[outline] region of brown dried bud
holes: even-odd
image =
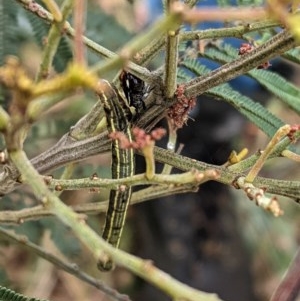
[[[247,54],[248,53],[255,49],[255,46],[248,43],[242,43],[239,49],[239,50],[238,54],[241,55]],[[270,67],[272,65],[268,62],[270,61],[265,61],[267,62],[264,62],[257,67],[257,69],[266,69]]]
[[[189,112],[195,107],[196,103],[196,99],[195,97],[188,99],[184,94],[185,85],[179,85],[176,90],[175,94],[177,98],[177,102],[172,106],[169,108],[167,113],[174,130],[184,127],[182,126],[187,123],[188,117]]]
[[[61,185],[59,184],[58,183],[55,187],[55,190],[58,191],[62,191],[63,189]]]

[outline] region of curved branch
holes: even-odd
[[[50,262],[61,269],[95,287],[103,292],[109,296],[113,299],[119,301],[130,301],[130,298],[126,295],[120,294],[115,290],[111,288],[100,280],[94,278],[80,270],[76,264],[66,262],[50,253],[41,247],[29,241],[23,236],[17,235],[1,227],[0,228],[0,237],[1,237],[10,241],[18,244]]]
[[[220,67],[209,73],[192,80],[186,84],[186,88],[185,93],[188,98],[199,96],[201,94],[212,88],[237,77],[238,76],[247,72],[265,62],[283,53],[296,46],[296,42],[288,30],[284,30],[277,34],[265,43],[237,59]]]

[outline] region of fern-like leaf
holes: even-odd
[[[295,48],[293,49],[292,49],[286,52],[283,56],[285,58],[295,63],[300,64],[300,50],[299,48]]]
[[[186,73],[186,71],[185,71],[181,68],[179,69],[178,70],[177,75],[177,79],[178,83],[186,82],[187,81],[193,78],[192,77],[192,76]]]
[[[248,75],[256,80],[270,92],[284,102],[296,112],[300,115],[300,89],[294,85],[287,81],[280,75],[276,73],[270,71],[259,69],[253,69],[246,74]],[[237,50],[227,44],[222,49],[214,47],[207,50],[204,55],[208,58],[224,63],[230,62],[233,58],[237,56]]]
[[[9,54],[17,55],[18,48],[14,46],[14,41],[17,37],[17,21],[18,7],[14,1],[10,1],[0,0],[0,65],[3,65],[5,57]]]
[[[280,127],[284,125],[284,122],[279,119],[260,104],[245,96],[241,94],[237,91],[231,88],[229,84],[225,84],[218,86],[211,89],[203,94],[209,95],[227,102],[233,106],[242,114],[246,117],[265,133],[267,136],[272,137]]]
[[[262,85],[275,95],[290,107],[296,112],[300,115],[300,89],[294,85],[284,79],[284,78],[277,74],[266,70],[251,70],[248,74],[255,79]]]
[[[241,94],[237,91],[231,88],[229,84],[226,83],[213,88],[203,94],[205,94],[227,102],[233,106],[242,114],[252,122],[265,133],[270,137],[272,137],[278,129],[280,127],[285,123],[275,116],[264,107],[258,103],[253,101],[252,99]],[[188,71],[193,73],[198,76],[205,74],[210,71],[197,60],[193,59],[189,59],[182,62],[181,66],[184,66]]]
[[[4,64],[5,58],[9,55],[17,55],[20,44],[23,39],[22,37],[23,33],[22,28],[19,27],[18,23],[18,19],[19,7],[14,1],[10,1],[0,0],[0,66]],[[0,103],[3,107],[7,107],[7,99],[6,90],[0,86]]]
[[[112,51],[115,51],[127,42],[133,36],[128,31],[117,22],[115,18],[110,15],[105,14],[100,8],[99,5],[91,4],[88,8],[87,13],[89,17],[86,21],[86,25],[87,29],[86,31],[86,35],[95,42],[98,43]]]
[[[5,287],[0,286],[0,301],[48,301],[46,300],[38,299],[25,296],[16,292]]]
[[[60,41],[58,48],[53,61],[53,65],[56,71],[60,72],[64,71],[70,61],[71,61],[73,56],[71,48],[69,42],[66,37],[63,36]],[[35,15],[31,13],[26,11],[25,14],[32,28],[33,34],[35,39],[40,46],[43,47],[44,41],[48,34],[49,28],[49,24],[47,24],[42,20]]]
[[[195,59],[185,59],[180,65],[181,69],[183,67],[187,69],[188,71],[194,73],[192,74],[198,76],[203,75],[210,72],[210,69],[209,69],[205,66],[200,63],[199,60]]]

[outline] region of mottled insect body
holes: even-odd
[[[136,114],[137,116],[141,113],[146,109],[146,106],[144,100],[148,92],[144,81],[135,76],[129,72],[123,71],[120,76],[120,78],[121,86],[128,101],[129,106],[135,108]]]

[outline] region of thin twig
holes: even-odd
[[[194,159],[188,158],[184,156],[176,154],[167,150],[155,146],[154,152],[155,158],[158,162],[171,164],[172,166],[181,170],[190,170],[191,168],[195,168],[199,170],[205,170],[209,169],[214,168],[219,174],[217,181],[226,184],[232,184],[235,179],[239,176],[243,175],[245,173],[241,170],[235,170],[235,172],[228,172],[231,166],[227,168],[221,166],[217,166],[198,161]],[[266,187],[269,193],[287,196],[292,198],[298,202],[300,195],[300,181],[292,181],[278,180],[260,177],[256,177],[255,181],[252,183],[257,187]]]
[[[233,186],[238,189],[243,189],[246,194],[246,195],[250,200],[254,200],[256,204],[266,210],[271,212],[275,217],[282,216],[283,212],[280,207],[276,197],[270,197],[266,196],[265,191],[265,189],[255,187],[252,183],[247,182],[245,177],[239,177],[233,182]]]
[[[70,129],[70,136],[76,140],[81,140],[93,137],[95,134],[96,130],[99,125],[100,121],[105,120],[105,114],[104,114],[102,102],[99,99],[89,112],[80,119],[75,125],[75,126]]]
[[[110,142],[106,139],[107,133],[105,132],[97,136],[80,141],[75,141],[67,134],[62,137],[60,141],[44,153],[31,160],[34,165],[41,174],[49,173],[52,170],[65,165],[67,163],[81,160],[90,156],[105,152],[110,149]],[[235,178],[241,175],[252,166],[253,162],[257,161],[257,156],[253,155],[239,163],[232,165],[227,168],[211,164],[206,163],[189,158],[161,148],[154,147],[155,160],[164,163],[169,164],[181,170],[186,171],[196,168],[201,171],[210,169],[214,169],[218,171],[220,175],[217,181],[226,184],[231,184]],[[297,201],[300,197],[299,193],[300,189],[300,183],[297,181],[289,181],[257,177],[253,184],[258,187],[266,187],[270,193],[291,197]],[[3,195],[15,189],[19,185],[16,181],[19,176],[18,171],[13,167],[6,166],[0,175],[1,177],[1,191]],[[291,143],[290,139],[286,138],[278,144],[269,158],[277,157]],[[300,132],[295,135],[300,137]]]
[[[300,155],[295,153],[296,152],[293,152],[289,150],[284,150],[281,154],[282,156],[294,161],[298,163],[300,163]]]
[[[57,21],[52,24],[48,34],[47,41],[46,45],[43,51],[42,57],[42,61],[40,67],[40,69],[37,75],[37,81],[47,77],[49,75],[50,69],[52,65],[53,59],[58,47],[60,39],[61,39],[62,35],[61,35],[65,21],[71,12],[73,5],[73,0],[65,0],[62,6],[61,12],[62,16],[61,21],[57,22]]]
[[[139,35],[126,44],[122,48],[119,52],[118,56],[104,62],[99,63],[92,68],[92,71],[101,75],[105,74],[108,70],[110,71],[116,68],[120,68],[127,65],[129,59],[135,55],[151,41],[163,32],[166,32],[170,30],[176,30],[180,23],[180,10],[179,12],[175,12],[158,21],[149,29]]]
[[[250,70],[258,66],[264,62],[285,52],[292,48],[296,45],[295,41],[291,34],[286,30],[284,30],[277,34],[265,43],[259,46],[250,52],[231,62],[223,65],[208,74],[202,76],[194,79],[187,83],[186,86],[185,95],[189,98],[198,96],[203,93],[212,88],[248,72]]]
[[[177,83],[177,73],[178,55],[179,35],[179,25],[178,28],[171,30],[167,32],[166,40],[166,44],[165,67],[165,78],[164,82],[165,88],[165,95],[168,101],[173,97],[176,89]],[[171,13],[170,12],[171,7],[176,0],[167,0],[167,13]]]
[[[24,248],[29,250],[30,252],[34,253],[55,265],[57,267],[76,277],[100,290],[115,300],[120,301],[130,301],[130,298],[126,295],[121,294],[116,291],[100,280],[94,278],[84,272],[80,270],[77,264],[71,263],[66,262],[39,246],[29,241],[27,237],[22,235],[22,236],[14,234],[13,232],[0,227],[0,237],[8,240],[11,242],[16,243]]]
[[[189,192],[195,192],[199,189],[197,185],[187,184],[189,185],[171,186],[173,185],[152,186],[138,191],[133,193],[131,200],[131,205],[137,204],[143,202],[155,199],[177,194],[181,194]],[[39,205],[29,208],[25,208],[20,210],[14,211],[0,211],[0,224],[20,224],[32,220],[36,220],[50,216],[55,214],[43,206]],[[108,199],[107,201],[100,202],[81,204],[71,206],[71,209],[80,214],[95,214],[102,213],[107,211],[108,203]]]
[[[95,177],[88,178],[72,179],[71,180],[65,179],[55,179],[51,177],[45,177],[44,179],[47,184],[50,188],[54,189],[59,186],[59,191],[64,190],[75,190],[95,188],[102,188],[117,189],[121,185],[135,186],[146,185],[174,185],[197,184],[201,184],[213,179],[216,180],[218,177],[218,172],[212,169],[210,169],[200,172],[196,170],[192,170],[184,173],[171,175],[167,174],[154,174],[154,167],[151,167],[151,177],[145,173],[135,175],[131,177],[116,179],[103,179]],[[153,165],[155,159],[151,158],[149,164]]]
[[[249,169],[253,166],[254,162],[256,162],[259,157],[260,154],[257,153],[240,162],[235,164],[228,167],[229,170],[238,172],[239,171],[245,171]],[[292,141],[290,138],[286,137],[275,146],[272,152],[269,157],[270,158],[280,157],[283,151],[289,147],[292,143]],[[299,140],[300,136],[300,132],[296,133],[295,132],[294,138]]]
[[[180,33],[179,36],[180,41],[188,41],[195,40],[212,39],[230,37],[243,38],[245,34],[255,31],[259,31],[264,29],[276,27],[280,26],[279,23],[272,20],[268,20],[266,21],[262,21],[256,22],[249,24],[243,25],[224,28],[218,28],[201,30],[187,31]]]
[[[272,138],[266,147],[261,153],[259,158],[258,159],[251,168],[248,174],[245,179],[246,182],[252,183],[259,172],[262,168],[269,155],[270,155],[278,142],[289,133],[291,129],[291,125],[283,125],[285,126],[280,127],[273,137]]]
[[[184,299],[192,301],[215,301],[220,300],[216,295],[202,292],[192,288],[171,277],[171,276],[155,267],[152,263],[129,254],[113,247],[96,234],[86,223],[82,218],[63,203],[52,193],[48,189],[38,173],[30,163],[25,153],[21,150],[12,150],[9,154],[11,159],[18,168],[24,178],[31,187],[36,196],[46,208],[50,208],[60,220],[71,228],[76,236],[84,243],[94,257],[96,262],[100,261],[106,261],[107,255],[118,265],[123,266],[134,273],[163,291],[174,299]]]
[[[55,22],[61,22],[63,18],[62,14],[55,0],[43,0],[43,1],[52,15],[53,15],[53,20],[54,18]]]

